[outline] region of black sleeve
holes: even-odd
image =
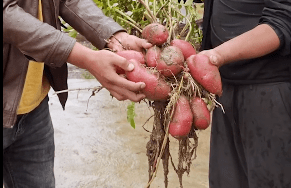
[[[201,46],[199,50],[200,51],[207,50],[212,48],[211,40],[210,35],[211,37],[211,32],[210,21],[212,14],[213,0],[207,0],[204,4],[204,9],[203,22],[202,26],[203,36]]]
[[[280,44],[279,51],[281,55],[287,55],[291,54],[291,0],[265,0],[265,8],[263,9],[262,16],[260,20],[260,24],[267,24],[271,26],[274,30],[278,36],[280,40]]]

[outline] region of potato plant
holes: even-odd
[[[119,14],[118,19],[123,21],[130,28],[134,28],[137,36],[145,39],[152,43],[154,46],[146,51],[144,58],[146,64],[140,63],[136,60],[128,60],[133,62],[136,68],[131,72],[125,72],[126,79],[136,82],[145,82],[147,86],[143,91],[146,95],[146,99],[154,111],[154,123],[149,140],[146,146],[149,166],[149,180],[147,186],[148,188],[154,180],[161,160],[163,164],[165,187],[168,187],[168,174],[169,170],[168,166],[170,161],[178,176],[180,183],[180,187],[183,187],[182,177],[185,172],[189,174],[192,161],[196,156],[196,149],[198,145],[198,138],[195,131],[206,129],[210,123],[210,114],[213,109],[220,105],[215,99],[215,95],[222,95],[221,81],[218,69],[209,64],[209,59],[197,54],[201,42],[202,36],[201,31],[197,23],[197,13],[195,4],[190,0],[178,2],[177,0],[136,0],[135,3],[139,3],[144,7],[141,18],[135,20],[128,14],[122,11],[119,6],[115,6],[114,10]],[[171,136],[179,141],[178,165],[171,159],[169,136]],[[185,12],[180,12],[183,7]],[[131,117],[131,126],[133,122]]]
[[[199,15],[193,0],[181,1],[173,0],[95,0],[93,1],[103,10],[104,14],[111,17],[128,31],[129,33],[145,39],[152,43],[154,46],[146,51],[145,55],[128,49],[122,52],[117,52],[117,54],[127,59],[135,65],[135,69],[131,72],[126,72],[118,67],[116,67],[117,74],[124,74],[127,79],[136,82],[145,82],[146,86],[142,91],[146,96],[146,100],[149,105],[154,111],[154,122],[149,141],[146,146],[147,151],[149,180],[146,187],[150,187],[156,176],[157,170],[162,160],[166,188],[168,187],[168,181],[169,163],[172,165],[179,178],[181,188],[183,187],[182,177],[185,172],[189,174],[192,162],[196,155],[196,151],[198,144],[198,138],[196,131],[206,129],[210,123],[210,114],[213,109],[218,106],[222,107],[215,99],[215,95],[222,95],[220,75],[217,68],[210,65],[207,57],[197,54],[199,49],[202,38],[202,32],[198,23],[201,23],[201,15]],[[170,146],[169,137],[171,136],[179,141],[178,162],[172,160],[170,152]],[[127,118],[133,128],[135,128],[134,118],[136,115],[134,111],[134,107],[135,103],[131,103],[128,107],[128,111]]]

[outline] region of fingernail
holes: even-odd
[[[218,62],[217,63],[218,60],[216,56],[211,55],[211,57],[210,57],[212,61],[213,64],[217,64]]]
[[[141,83],[140,86],[141,89],[143,89],[147,86],[146,85],[145,83]]]
[[[132,71],[134,68],[134,66],[131,62],[128,66],[127,70],[130,71]]]

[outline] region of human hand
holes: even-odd
[[[110,37],[107,46],[114,51],[133,50],[139,51],[140,52],[144,52],[144,49],[148,49],[148,48],[152,47],[152,44],[148,42],[144,39],[139,38],[133,35],[129,35],[128,33],[124,32],[119,32]]]
[[[101,50],[96,52],[96,57],[92,61],[92,67],[88,68],[89,72],[94,75],[99,82],[110,92],[112,96],[121,101],[128,99],[135,102],[138,102],[144,98],[146,96],[138,91],[142,90],[145,86],[145,83],[141,82],[137,83],[132,82],[121,76],[116,73],[115,66],[120,67],[126,71],[131,71],[134,69],[134,65],[130,63],[124,58],[115,54],[115,53],[105,50]]]
[[[135,102],[138,102],[145,98],[145,94],[139,93],[145,86],[145,83],[141,82],[137,83],[132,82],[121,76],[116,73],[115,66],[117,66],[127,71],[131,71],[134,69],[134,65],[130,63],[124,58],[110,51],[106,50],[94,51],[78,43],[76,43],[72,51],[69,56],[68,61],[70,63],[87,70],[99,81],[101,85],[107,89],[113,97],[120,101],[128,99]]]
[[[212,50],[205,50],[200,52],[199,54],[201,54],[205,55],[209,57],[210,62],[218,67],[223,66],[221,65],[225,64],[225,60],[224,59],[215,49],[210,49]]]

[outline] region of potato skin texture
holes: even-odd
[[[221,96],[222,94],[222,84],[220,74],[217,66],[213,65],[210,61],[208,57],[208,56],[202,54],[199,54],[195,55],[191,55],[186,61],[192,77],[200,84],[204,87],[204,89],[211,93]]]
[[[169,33],[166,27],[158,23],[153,23],[148,25],[143,29],[142,33],[142,37],[154,45],[160,46],[166,42],[168,37],[169,37]]]
[[[200,130],[204,130],[209,127],[210,123],[210,113],[205,102],[199,97],[196,96],[192,98],[190,102],[191,110],[193,114],[193,124],[196,128]]]
[[[184,57],[181,51],[178,47],[173,46],[169,46],[165,48],[164,48],[157,63],[157,71],[158,69],[161,73],[162,74],[167,77],[171,77],[176,75],[182,71],[184,66]]]
[[[157,65],[158,60],[160,59],[161,51],[162,51],[160,47],[159,49],[159,47],[155,45],[155,46],[152,47],[148,49],[145,56],[145,60],[148,67],[156,67]]]
[[[171,46],[175,46],[179,48],[183,54],[184,58],[185,59],[186,59],[192,55],[195,55],[196,54],[196,50],[195,49],[189,42],[179,39],[175,39],[173,40],[172,40],[170,44]]]
[[[188,136],[189,133],[191,129],[193,122],[193,115],[190,106],[189,100],[183,95],[181,95],[177,101],[175,108],[174,114],[172,120],[169,125],[169,134],[178,140]]]
[[[140,52],[133,50],[123,50],[125,51],[120,51],[116,52],[116,54],[123,57],[129,61],[129,60],[134,59],[138,61],[139,63],[144,64],[145,64],[145,60],[144,55]],[[117,66],[115,66],[116,70],[116,73],[119,74],[125,74],[125,71],[121,68]]]
[[[171,93],[171,88],[161,77],[158,73],[154,74],[147,70],[144,65],[141,64],[135,60],[131,60],[131,63],[133,63],[135,67],[133,71],[128,72],[127,70],[126,72],[126,76],[128,80],[135,82],[144,82],[146,85],[144,89],[142,89],[142,93],[146,94],[145,95],[148,100],[159,101],[166,101],[169,97],[170,91]]]

